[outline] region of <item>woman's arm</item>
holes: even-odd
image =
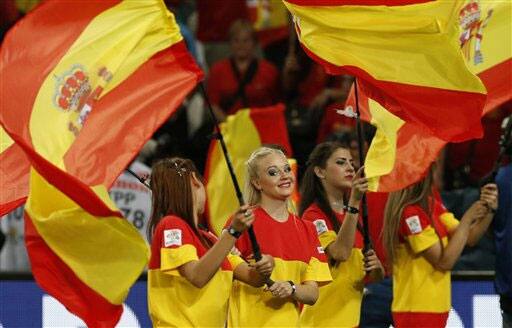
[[[311,305],[315,304],[318,298],[319,294],[318,286],[315,281],[306,281],[299,285],[291,284],[294,282],[284,281],[275,281],[273,285],[267,289],[275,297],[283,299],[290,298],[304,304]],[[293,286],[295,286],[295,292],[293,287]]]
[[[217,271],[228,254],[235,244],[236,238],[234,237],[225,230],[221,235],[220,239],[209,249],[207,253],[198,260],[188,262],[182,265],[178,269],[180,274],[196,287],[201,288],[208,283]],[[249,206],[242,206],[233,217],[232,226],[236,231],[241,232],[245,231],[250,226],[254,220],[254,216],[250,210],[248,211]],[[251,215],[245,216],[246,211]]]
[[[273,257],[269,255],[263,254],[261,260],[257,262],[253,265],[250,265],[244,262],[237,266],[234,271],[234,278],[255,287],[260,287],[264,285],[271,274],[274,267],[274,262]]]
[[[481,188],[481,195],[480,200],[485,202],[488,211],[486,215],[482,219],[477,221],[471,228],[468,236],[467,245],[472,247],[476,245],[480,239],[487,230],[489,226],[492,221],[494,214],[498,206],[498,190],[496,184],[488,184]]]
[[[337,261],[345,261],[350,257],[354,243],[359,214],[357,213],[351,213],[347,211],[344,219],[339,230],[335,241],[330,244],[326,247],[326,252],[328,256]],[[354,176],[350,198],[348,206],[358,209],[363,195],[368,190],[368,184],[367,179],[361,176],[363,172],[363,167],[361,167]]]
[[[421,253],[438,271],[447,271],[451,270],[460,256],[466,244],[472,224],[477,220],[484,216],[486,212],[486,209],[484,205],[481,201],[477,201],[468,209],[461,220],[459,225],[451,237],[448,244],[443,250],[441,242],[438,242]]]

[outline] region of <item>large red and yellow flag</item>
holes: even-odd
[[[246,162],[252,152],[263,144],[274,144],[282,146],[290,157],[291,151],[284,114],[284,106],[281,104],[270,107],[238,110],[236,114],[228,116],[227,121],[220,126],[239,185],[243,188],[245,181]],[[213,140],[210,146],[205,171],[206,187],[208,202],[208,214],[209,224],[215,233],[219,234],[230,216],[235,212],[239,205],[220,144],[217,140]]]
[[[441,149],[445,146],[446,142],[422,126],[414,123],[405,121],[383,108],[379,103],[368,97],[365,89],[360,84],[359,93],[359,106],[361,113],[361,118],[377,127],[376,134],[368,151],[365,163],[365,172],[370,181],[369,190],[387,192],[401,189],[421,179],[425,174],[429,166],[436,160]],[[480,77],[488,90],[488,96],[483,115],[512,98],[512,69],[511,65],[512,51],[512,3],[508,1],[476,1],[470,0],[465,3],[460,10],[459,19],[461,29],[460,34],[461,47],[464,51],[468,65],[472,71]],[[356,107],[353,89],[348,99],[346,110],[352,110]]]
[[[445,1],[405,0],[388,1],[369,0],[286,0],[285,4],[293,16],[298,37],[305,51],[314,59],[323,65],[327,72],[334,74],[344,73],[356,76],[369,96],[395,115],[408,122],[415,122],[445,141],[460,141],[482,136],[480,118],[486,97],[486,91],[482,83],[467,67],[459,45],[459,32],[458,21],[462,0]]]
[[[107,188],[132,159],[143,144],[172,113],[201,77],[201,73],[186,50],[177,25],[161,0],[131,1],[46,1],[31,12],[10,31],[3,43],[0,54],[1,125],[27,157],[31,165],[29,194],[26,206],[26,242],[34,276],[43,288],[91,326],[114,326],[122,313],[122,304],[131,286],[139,276],[147,262],[149,252],[146,244],[132,225],[123,218],[108,196]]]

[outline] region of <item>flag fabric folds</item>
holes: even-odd
[[[459,41],[469,68],[473,73],[478,75],[487,89],[488,95],[484,110],[484,114],[496,108],[512,98],[512,2],[505,0],[467,0],[459,11],[460,36]]]
[[[245,163],[252,152],[263,144],[274,144],[282,146],[287,154],[291,156],[291,151],[284,114],[285,107],[281,104],[269,107],[238,110],[236,114],[228,116],[227,120],[220,126],[239,185],[243,189],[245,178]],[[219,235],[227,220],[239,206],[220,144],[217,140],[212,140],[208,154],[205,172],[207,199],[207,212],[210,228]]]
[[[28,177],[30,166],[29,162],[21,148],[13,142],[13,141],[0,125],[0,212],[0,216],[7,214],[24,203],[28,194],[28,188],[29,184]]]
[[[123,217],[109,198],[107,189],[152,134],[175,110],[201,77],[201,73],[186,49],[177,25],[161,0],[137,1],[50,1],[43,3],[18,23],[7,35],[2,45],[0,56],[1,102],[0,123],[13,142],[7,141],[0,156],[11,149],[22,150],[30,165],[30,188],[26,206],[26,243],[34,275],[39,285],[90,326],[114,326],[120,318],[123,300],[147,263],[149,252],[146,244],[132,225]],[[9,176],[12,172],[2,168],[2,174]]]
[[[482,136],[480,118],[486,98],[486,91],[482,83],[467,67],[460,48],[458,21],[462,0],[446,1],[412,1],[400,0],[394,1],[316,0],[289,0],[284,3],[293,15],[298,38],[308,55],[323,65],[327,72],[334,74],[349,74],[357,77],[367,94],[396,116],[407,122],[414,122],[445,141],[460,141]]]
[[[368,151],[365,163],[365,171],[370,183],[369,188],[373,191],[389,192],[403,188],[417,181],[423,177],[428,167],[436,160],[441,149],[445,146],[446,142],[422,126],[399,118],[369,97],[363,85],[359,85],[359,106],[362,119],[376,126],[376,134]],[[512,87],[512,69],[510,69],[512,54],[512,31],[510,27],[512,4],[508,1],[477,1],[469,0],[459,10],[460,36],[460,44],[470,69],[482,79],[488,91],[487,101],[482,115],[494,109],[506,101],[511,99]],[[352,90],[346,104],[351,110],[355,109],[354,89]]]

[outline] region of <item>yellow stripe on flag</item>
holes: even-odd
[[[401,6],[300,6],[284,1],[292,14],[299,30],[298,34],[302,44],[322,59],[336,66],[352,66],[360,68],[371,75],[375,79],[382,81],[402,83],[419,86],[480,93],[486,93],[484,86],[468,69],[461,54],[460,46],[458,42],[459,30],[452,20],[458,18],[458,11],[462,4],[462,0],[436,1],[418,4]],[[447,77],[445,72],[450,72],[451,76]]]
[[[379,181],[379,177],[387,174],[391,172],[395,164],[397,147],[397,137],[398,131],[405,122],[388,111],[372,99],[368,98],[368,106],[372,117],[370,123],[377,128],[376,133],[369,148],[365,161],[365,174],[368,179],[370,191],[378,191]]]
[[[208,207],[211,227],[215,233],[219,234],[227,220],[239,206],[229,173],[220,145],[217,141],[210,153],[210,159],[207,161],[213,165],[209,168],[209,175],[206,189],[208,197]],[[259,133],[250,117],[250,109],[238,110],[235,115],[228,116],[227,121],[220,125],[221,129],[233,166],[236,175],[241,188],[243,188],[245,181],[245,162],[253,151],[261,145]]]
[[[149,258],[149,250],[144,240],[140,235],[126,219],[118,217],[95,217],[84,210],[56,188],[51,185],[32,168],[30,182],[30,194],[25,209],[30,216],[36,228],[47,244],[73,271],[88,286],[113,304],[122,304],[133,282],[138,278]],[[105,204],[113,205],[105,188],[98,194]]]
[[[14,143],[14,142],[6,132],[3,128],[4,127],[0,126],[0,154],[2,153]]]
[[[36,99],[30,122],[30,129],[33,145],[36,151],[61,169],[65,169],[63,159],[64,155],[74,141],[84,122],[79,118],[87,113],[87,108],[95,102],[95,92],[99,92],[101,97],[124,80],[154,54],[180,41],[182,37],[172,15],[161,19],[166,11],[161,0],[146,0],[144,1],[124,1],[95,17],[44,81]],[[58,96],[66,86],[69,78],[89,95],[71,101],[67,109],[59,105]],[[76,74],[82,74],[87,77],[87,82],[80,82]],[[98,33],[106,29],[110,30],[109,34]]]

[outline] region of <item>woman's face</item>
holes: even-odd
[[[317,176],[321,178],[327,184],[335,188],[342,189],[351,188],[353,178],[355,174],[354,163],[350,151],[344,148],[339,148],[333,152],[327,161],[324,169],[320,168],[317,171]]]
[[[244,59],[253,57],[255,50],[255,43],[253,39],[250,31],[243,29],[235,34],[230,41],[232,54],[236,58]]]
[[[270,198],[284,200],[291,196],[294,190],[295,182],[295,178],[286,157],[277,153],[272,153],[262,158],[261,158],[257,164],[257,178],[253,179],[253,186],[262,192],[262,196],[264,195]]]

